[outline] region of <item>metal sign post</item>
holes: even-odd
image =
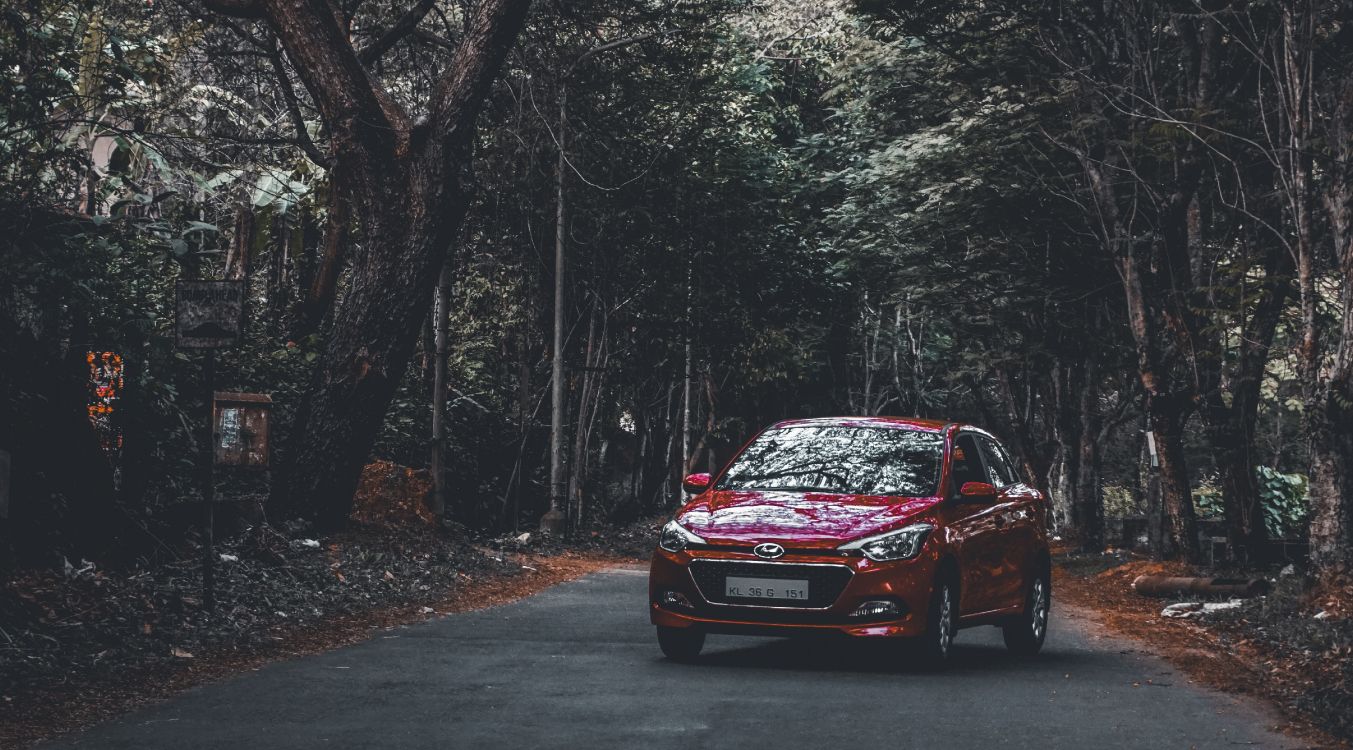
[[[213,612],[215,604],[215,592],[214,569],[215,565],[214,538],[215,481],[214,472],[214,406],[216,349],[208,349],[205,353],[204,371],[205,389],[208,405],[207,409],[208,415],[204,429],[202,467],[203,477],[202,496],[205,507],[202,569],[203,591],[203,605],[206,612]]]
[[[243,281],[179,281],[176,291],[176,339],[178,347],[205,349],[203,376],[207,410],[200,458],[202,482],[201,493],[205,508],[204,514],[202,572],[204,610],[211,613],[215,605],[214,499],[215,415],[215,381],[216,349],[238,344],[242,337],[245,288]]]

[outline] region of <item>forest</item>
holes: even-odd
[[[824,415],[909,415],[980,423],[1009,444],[1028,482],[1052,495],[1057,535],[1087,550],[1136,544],[1165,559],[1263,561],[1294,545],[1321,577],[1347,573],[1353,554],[1353,3],[1342,0],[1035,2],[1028,0],[651,0],[613,4],[515,0],[15,0],[0,10],[0,454],[0,570],[84,559],[123,563],[179,553],[197,543],[203,494],[213,496],[215,534],[229,536],[264,521],[327,534],[347,526],[363,465],[380,460],[428,473],[427,509],[446,524],[491,533],[543,530],[569,536],[672,511],[687,472],[717,470],[754,432],[781,418]],[[210,390],[271,397],[268,470],[228,470],[205,462]],[[176,344],[176,300],[181,281],[243,281],[244,331],[219,352]]]

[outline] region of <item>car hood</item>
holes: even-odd
[[[775,542],[788,547],[811,548],[830,548],[851,540],[896,528],[906,521],[930,509],[938,502],[938,498],[913,498],[772,491],[741,491],[713,490],[698,496],[679,513],[677,520],[689,530],[712,544],[737,544]]]

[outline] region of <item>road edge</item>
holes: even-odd
[[[0,747],[27,748],[97,725],[147,706],[169,700],[191,689],[217,682],[272,664],[322,653],[363,642],[392,628],[439,619],[451,615],[505,605],[536,594],[547,589],[613,567],[637,564],[633,559],[605,554],[568,551],[551,555],[505,554],[519,566],[517,571],[476,576],[464,575],[431,605],[411,604],[337,617],[324,623],[300,626],[277,635],[272,643],[248,652],[226,650],[202,652],[183,666],[157,664],[71,685],[65,689],[36,691],[0,707]]]

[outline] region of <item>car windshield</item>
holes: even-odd
[[[776,490],[846,494],[920,497],[934,495],[937,486],[943,449],[943,436],[936,433],[892,427],[823,426],[801,426],[771,430],[762,434],[738,457],[718,483],[717,489],[740,490]]]

